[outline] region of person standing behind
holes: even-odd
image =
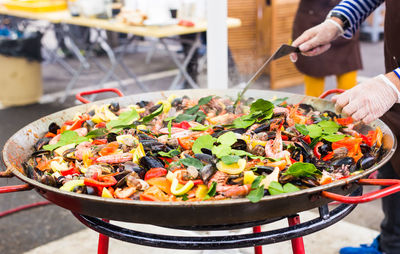
[[[333,42],[330,50],[321,55],[310,58],[305,56],[299,55],[297,62],[295,64],[298,70],[304,74],[305,92],[306,95],[318,97],[324,92],[325,76],[336,75],[337,81],[337,87],[341,89],[349,89],[357,84],[357,70],[362,69],[361,57],[359,43],[359,33],[355,33],[351,39],[340,38]],[[297,38],[306,30],[323,22],[331,9],[338,4],[341,0],[301,0],[294,20],[293,29],[293,39]]]

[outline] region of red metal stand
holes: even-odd
[[[263,253],[262,248],[262,246],[255,246],[254,249],[254,253],[257,254],[261,254]],[[261,231],[261,226],[257,226],[253,227],[253,233],[260,233]]]
[[[108,254],[109,246],[109,237],[105,235],[101,234],[99,234],[98,249],[98,254]],[[108,222],[109,222],[109,220],[103,219],[103,221]]]
[[[298,237],[300,238],[295,238],[291,240],[292,246],[293,254],[305,254],[305,251],[303,239],[302,237]],[[300,219],[298,215],[294,216],[288,217],[288,222],[289,226],[294,226],[300,224]]]

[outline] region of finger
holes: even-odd
[[[359,104],[355,101],[351,101],[353,102],[349,102],[346,106],[343,107],[342,112],[350,116],[351,116],[358,111]]]
[[[362,122],[366,124],[370,124],[372,122],[377,119],[377,118],[370,114],[367,114],[362,120]]]
[[[343,107],[345,107],[349,102],[350,98],[346,93],[346,92],[342,94],[337,97],[337,101],[336,102],[335,107],[338,112],[341,112]]]
[[[310,56],[314,56],[319,55],[327,51],[331,46],[330,42],[329,44],[321,45],[323,46],[318,46],[306,52],[302,52],[303,55]]]
[[[331,99],[332,102],[335,103],[336,103],[337,99],[338,99],[339,95],[334,95]]]
[[[293,41],[291,45],[295,47],[298,47],[305,42],[311,39],[314,35],[314,33],[309,31],[308,29],[307,31],[306,31],[302,34],[295,40]]]
[[[354,121],[360,121],[366,117],[368,113],[366,110],[358,109],[360,110],[358,110],[353,114],[350,116],[352,117]]]
[[[293,53],[289,55],[289,57],[291,61],[291,62],[295,63],[298,59],[298,57],[296,53]]]

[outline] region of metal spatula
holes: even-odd
[[[267,59],[264,63],[250,79],[247,83],[243,90],[239,93],[234,105],[235,110],[237,108],[236,107],[239,102],[245,93],[249,88],[259,77],[262,73],[262,72],[269,63],[273,60],[275,60],[294,52],[299,53],[300,51],[298,47],[294,47],[286,44],[282,44],[271,56],[271,57]]]

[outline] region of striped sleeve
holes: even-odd
[[[345,32],[343,36],[346,38],[351,38],[354,33],[358,30],[362,22],[378,7],[385,1],[383,0],[342,0],[338,5],[331,10],[331,12],[336,12],[340,13],[346,17],[350,24],[350,26]]]

